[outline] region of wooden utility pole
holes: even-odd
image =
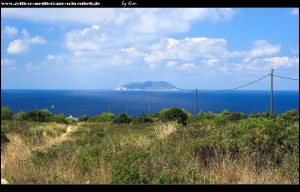
[[[274,114],[273,113],[273,71],[275,70],[271,69],[271,75],[270,73],[271,77],[271,84],[270,99],[270,115]]]
[[[197,112],[198,98],[198,92],[196,88],[195,93],[195,112],[194,117],[196,122]]]

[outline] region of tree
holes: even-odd
[[[47,109],[43,109],[43,110],[34,111],[30,111],[24,115],[25,119],[25,120],[32,121],[43,122],[47,122],[51,121],[52,117],[52,113]]]
[[[130,115],[129,117],[126,113],[122,113],[112,122],[115,123],[119,124],[124,123],[130,123],[131,121]]]
[[[187,115],[182,109],[178,108],[172,108],[168,109],[165,109],[161,111],[159,117],[162,122],[166,122],[175,121],[180,124],[187,125],[187,121],[188,117]]]
[[[52,121],[56,122],[57,123],[67,123],[66,118],[66,117],[63,113],[59,113],[61,114],[55,115],[53,116]]]
[[[25,112],[21,110],[21,111],[17,113],[16,118],[18,120],[25,120]]]
[[[89,120],[89,116],[85,115],[83,115],[83,116],[79,118],[79,122],[85,122]]]
[[[1,120],[12,120],[13,118],[13,114],[10,107],[1,107]]]

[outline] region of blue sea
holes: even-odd
[[[184,108],[193,114],[195,110],[195,92],[191,90],[183,91],[152,91],[150,96],[148,91],[125,91],[103,90],[1,90],[1,106],[7,106],[11,107],[13,112],[18,113],[21,109],[25,112],[36,109],[47,109],[54,114],[58,114],[62,112],[67,116],[71,115],[76,117],[80,117],[84,115],[92,116],[100,114],[103,112],[111,112],[117,115],[123,112],[127,112],[130,116],[138,116],[143,113],[149,114],[149,97],[151,98],[151,110],[151,114],[158,112],[165,108],[175,107]],[[244,91],[212,92],[212,93],[200,91],[198,95],[197,113],[201,110],[205,112],[211,111],[215,113],[219,113],[226,109],[232,112],[243,112],[247,114],[260,112],[264,112],[270,108],[270,91]],[[299,91],[274,91],[273,98],[273,113],[280,114],[288,110],[294,109],[299,110]]]

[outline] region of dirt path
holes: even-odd
[[[77,126],[68,126],[66,132],[64,133],[58,137],[52,138],[47,141],[46,142],[44,145],[35,147],[30,150],[39,150],[56,145],[60,144],[60,143],[69,139],[70,139],[69,137],[70,133],[76,130],[77,130]],[[1,184],[9,184],[9,183],[6,179],[2,178],[1,179]],[[4,167],[2,163],[2,159],[4,158],[1,154],[1,171]]]
[[[35,147],[31,150],[38,150],[53,146],[54,145],[60,144],[60,143],[69,139],[69,137],[68,137],[70,133],[76,130],[77,130],[77,126],[68,126],[66,132],[67,133],[64,133],[58,137],[52,138],[47,141],[44,145]]]

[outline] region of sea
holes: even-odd
[[[197,113],[201,110],[205,112],[211,111],[215,113],[219,113],[226,109],[231,112],[242,112],[246,114],[264,112],[270,110],[270,91],[258,90],[237,90],[224,92],[199,90],[196,97],[195,90],[165,91],[134,91],[124,90],[120,91],[112,90],[23,90],[1,89],[1,106],[9,106],[15,114],[21,111],[27,112],[33,110],[47,109],[54,114],[64,113],[67,116],[71,115],[75,117],[80,117],[84,115],[92,116],[100,114],[104,112],[111,112],[117,115],[124,112],[131,116],[138,116],[143,113],[147,115],[159,112],[163,109],[173,107],[184,108],[191,113],[195,114],[195,106],[197,106]],[[299,91],[279,91],[277,90],[273,92],[273,113],[278,114],[294,109],[299,110]]]

